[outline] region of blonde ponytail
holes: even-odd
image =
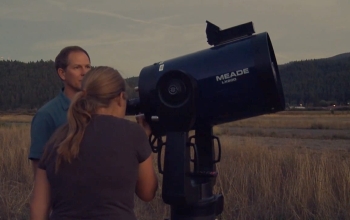
[[[88,105],[89,107],[88,101],[86,97],[86,91],[79,91],[75,96],[72,101],[69,109],[67,115],[68,125],[68,129],[66,138],[58,145],[57,152],[58,155],[56,161],[56,173],[62,161],[62,160],[67,161],[70,163],[72,159],[76,158],[79,153],[80,143],[84,135],[85,129],[89,122],[91,118],[90,114],[87,110]]]

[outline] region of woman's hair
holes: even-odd
[[[91,119],[91,115],[95,113],[98,108],[104,107],[108,107],[112,99],[117,97],[126,90],[126,83],[118,71],[110,67],[100,66],[92,69],[84,76],[81,88],[82,90],[75,95],[72,100],[67,115],[67,123],[59,128],[53,135],[53,136],[49,141],[46,148],[50,146],[53,146],[57,153],[56,164],[56,173],[62,161],[66,161],[70,162],[78,156],[81,141],[83,137],[85,129]]]

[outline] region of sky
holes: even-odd
[[[157,62],[181,56],[211,47],[207,42],[205,31],[207,20],[223,29],[249,22],[253,22],[256,34],[267,32],[271,38],[278,64],[283,64],[291,61],[330,57],[338,54],[350,52],[350,0],[215,0],[83,0],[0,0],[0,58],[25,62],[41,60],[54,60],[56,56],[63,47],[74,45],[80,46],[87,50],[90,55],[93,66],[104,65],[111,66],[119,70],[124,77],[138,76],[142,68]]]

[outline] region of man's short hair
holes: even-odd
[[[82,48],[78,46],[68,46],[64,48],[63,48],[57,56],[56,55],[55,62],[55,66],[56,72],[57,72],[59,68],[66,69],[68,65],[68,57],[71,52],[82,52],[86,54],[90,61],[90,57],[88,53]]]

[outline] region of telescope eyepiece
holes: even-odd
[[[141,110],[140,107],[140,99],[138,98],[134,98],[132,99],[128,99],[127,102],[126,115],[134,115],[139,114]]]

